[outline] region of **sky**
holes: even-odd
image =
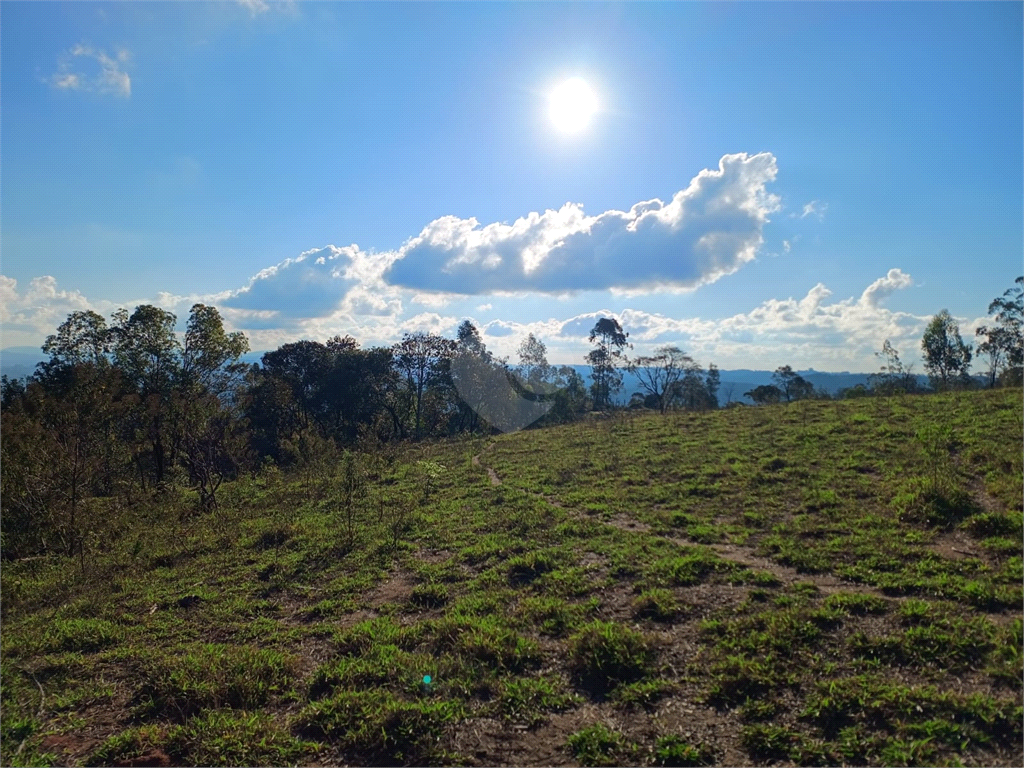
[[[920,371],[920,337],[931,315],[948,308],[971,339],[992,300],[1010,287],[1024,268],[1022,3],[408,3],[247,2],[208,3],[1,3],[0,8],[0,346],[38,346],[72,311],[156,304],[177,314],[182,331],[193,303],[216,305],[231,330],[244,330],[254,351],[293,341],[351,334],[364,346],[395,343],[406,332],[429,331],[453,337],[459,322],[473,320],[490,349],[511,359],[528,332],[545,342],[550,362],[583,364],[590,330],[602,315],[618,318],[639,356],[668,343],[721,368],[873,371],[886,338]],[[596,109],[572,132],[553,121],[550,94],[573,77],[587,83]]]

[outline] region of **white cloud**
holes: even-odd
[[[274,310],[286,317],[318,317],[328,315],[338,308],[347,290],[358,283],[348,275],[354,257],[358,251],[358,246],[340,247],[329,245],[322,248],[307,251],[258,272],[246,286],[234,292],[223,301],[225,305],[244,309],[263,310]]]
[[[267,12],[270,8],[270,5],[264,0],[236,0],[237,3],[247,9],[254,16]]]
[[[532,332],[549,346],[549,360],[581,363],[590,346],[587,337],[600,316],[617,318],[634,346],[633,354],[642,354],[668,343],[677,344],[706,364],[713,361],[721,367],[749,367],[772,368],[782,364],[823,369],[872,371],[877,367],[874,355],[888,338],[899,348],[906,363],[917,359],[920,336],[929,318],[887,309],[879,305],[890,292],[911,286],[910,276],[895,268],[864,290],[860,296],[829,302],[832,292],[820,282],[800,298],[770,299],[749,310],[723,319],[676,318],[629,308],[614,313],[608,309],[580,314],[567,319],[522,323],[494,320],[479,327],[486,342],[500,354],[513,355],[520,340]],[[966,327],[965,333],[972,332],[978,320]]]
[[[113,94],[127,98],[131,96],[131,81],[129,75],[121,68],[130,62],[131,55],[127,50],[121,49],[112,58],[106,51],[79,44],[69,51],[70,59],[66,59],[59,64],[58,71],[49,79],[54,88],[65,90],[79,90]],[[73,71],[73,65],[85,66],[86,72]]]
[[[769,299],[748,310],[722,319],[674,318],[625,306],[615,312],[605,309],[565,318],[552,318],[525,323],[500,318],[477,325],[490,350],[515,360],[517,346],[529,332],[545,342],[552,363],[581,363],[590,346],[587,336],[600,316],[617,317],[638,355],[664,344],[677,344],[705,365],[713,361],[723,368],[748,367],[773,368],[781,364],[830,370],[872,371],[878,366],[874,355],[889,338],[908,364],[918,360],[921,333],[929,319],[885,308],[885,298],[912,285],[911,276],[892,268],[885,276],[872,282],[859,295],[835,301],[826,285],[818,283],[799,298]],[[233,303],[244,291],[182,296],[161,292],[155,298],[117,304],[107,301],[90,301],[77,291],[62,290],[51,275],[35,278],[22,290],[16,280],[0,275],[0,321],[3,331],[2,346],[39,345],[72,311],[92,309],[108,317],[116,307],[153,303],[177,313],[181,329],[194,302],[217,305],[229,329],[245,331],[253,349],[271,349],[302,337],[323,341],[337,334],[351,334],[364,346],[393,344],[404,332],[427,331],[452,337],[462,318],[426,312],[403,318],[401,295],[358,283],[338,291],[353,263],[344,249],[330,247],[304,253],[258,274],[243,294],[268,300],[276,293],[298,285],[299,291],[279,308],[253,301],[251,307]],[[962,336],[968,340],[985,318],[960,319]],[[303,289],[302,270],[315,267],[312,287]],[[312,296],[313,304],[299,313],[303,299]],[[334,284],[328,291],[321,284],[325,273]],[[260,285],[281,278],[276,286]]]
[[[390,284],[414,289],[461,294],[524,292],[564,293],[583,290],[692,289],[734,272],[754,258],[763,241],[762,230],[769,214],[779,208],[778,198],[765,190],[777,173],[775,157],[768,152],[751,156],[743,153],[723,156],[717,170],[703,170],[667,204],[657,199],[637,203],[628,211],[611,210],[596,216],[586,216],[580,204],[567,203],[561,209],[533,212],[511,224],[494,223],[481,227],[477,220],[446,216],[434,221],[389,257],[382,276]]]
[[[412,296],[410,302],[421,305],[433,309],[440,309],[446,306],[458,297],[449,294],[429,293],[417,293]]]
[[[822,203],[817,200],[812,200],[803,206],[801,213],[796,213],[790,214],[790,218],[805,218],[812,215],[816,215],[819,220],[823,220],[826,211],[828,207],[828,203]]]
[[[293,0],[281,0],[278,2],[269,2],[266,0],[236,0],[236,4],[249,11],[250,15],[255,18],[272,10],[282,13],[294,15],[298,13],[298,8],[297,3]]]
[[[476,311],[483,312],[489,311],[492,309],[492,305],[489,303],[484,303],[486,304],[481,304],[476,307]]]
[[[895,291],[908,287],[913,284],[911,277],[897,268],[889,269],[886,276],[878,279],[865,289],[860,299],[860,303],[866,306],[873,307],[877,306],[878,302],[885,299]]]
[[[19,291],[17,280],[0,274],[0,323],[2,327],[2,346],[39,345],[42,339],[55,332],[56,328],[71,312],[94,308],[80,292],[59,290],[55,277],[43,276],[33,278],[25,291]]]

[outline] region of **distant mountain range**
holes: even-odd
[[[729,401],[752,402],[742,394],[760,385],[772,384],[772,371],[744,369],[720,370],[721,382],[718,394],[720,404],[724,405]],[[0,373],[11,378],[23,378],[33,373],[37,364],[47,358],[38,347],[8,347],[0,351]],[[797,372],[816,387],[834,395],[841,390],[861,384],[867,385],[870,374],[845,372],[829,373],[809,369]],[[618,397],[620,403],[626,403],[633,393],[641,390],[637,377],[623,371],[623,388]],[[259,363],[264,351],[246,353],[241,360],[250,363]],[[589,383],[590,366],[572,365],[574,369]],[[918,380],[921,385],[927,384],[927,377],[919,375]]]

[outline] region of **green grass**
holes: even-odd
[[[652,640],[642,633],[620,624],[611,622],[595,621],[583,626],[579,631],[568,638],[566,651],[569,664],[579,685],[584,689],[596,695],[606,694],[620,684],[635,682],[653,671],[656,652]]]
[[[218,512],[197,514],[188,491],[172,481],[160,497],[137,494],[130,506],[100,498],[96,506],[110,517],[109,535],[85,562],[57,557],[4,564],[0,632],[0,760],[4,765],[111,764],[162,754],[181,765],[456,764],[554,760],[590,765],[709,765],[735,758],[759,764],[1022,764],[1022,741],[1022,400],[1019,392],[998,391],[733,409],[714,413],[632,414],[509,435],[394,447],[367,461],[366,484],[349,536],[336,475],[268,471],[223,485]],[[570,735],[564,743],[536,738],[549,724]],[[689,719],[718,725],[687,733]],[[486,466],[500,474],[502,485],[491,486]]]
[[[601,723],[596,723],[569,736],[566,743],[574,757],[584,766],[613,766],[624,764],[623,756],[627,748],[626,740],[621,733],[612,729]]]

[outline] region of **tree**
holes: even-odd
[[[784,393],[778,387],[771,385],[759,385],[753,389],[744,393],[744,396],[748,397],[757,404],[771,404],[778,403],[781,399]]]
[[[474,324],[469,320],[464,320],[457,329],[457,343],[462,350],[479,356],[490,361],[490,354],[487,350],[478,330]]]
[[[330,350],[323,344],[308,339],[296,342],[284,344],[276,350],[264,354],[262,358],[263,369],[270,375],[287,383],[292,392],[294,403],[296,404],[301,428],[308,428],[311,422],[317,419],[318,392],[324,375],[330,364]]]
[[[732,399],[735,392],[736,386],[735,382],[728,382],[724,384],[722,389],[724,394],[726,398],[726,407],[732,403]]]
[[[684,364],[681,379],[676,382],[669,395],[670,401],[692,411],[707,410],[712,408],[708,392],[706,374],[697,362],[690,360]]]
[[[180,459],[199,495],[201,509],[207,510],[217,508],[216,492],[225,479],[236,474],[244,451],[245,441],[241,433],[242,422],[210,391],[197,396],[190,396],[186,393],[182,393],[188,400],[188,404],[182,408],[184,425],[182,432],[182,446]]]
[[[627,343],[628,336],[615,318],[600,318],[590,332],[589,341],[597,345],[586,357],[586,361],[592,368],[592,391],[595,411],[610,407],[612,395],[621,388],[622,376],[616,366],[624,360],[624,349],[632,346]]]
[[[47,337],[42,347],[42,351],[50,355],[49,366],[63,366],[89,363],[100,365],[109,362],[107,358],[112,339],[112,334],[103,317],[94,311],[74,311],[58,328],[56,334]]]
[[[162,483],[169,463],[167,453],[167,424],[173,385],[179,379],[181,367],[181,348],[173,329],[177,320],[174,314],[150,305],[141,305],[129,316],[125,308],[113,313],[116,324],[112,330],[114,362],[123,374],[130,388],[137,397],[136,420],[152,450],[154,482]]]
[[[519,346],[517,351],[520,362],[519,371],[524,381],[533,392],[542,393],[547,380],[550,374],[550,367],[546,358],[546,346],[530,332]]]
[[[711,362],[705,376],[705,388],[707,393],[709,408],[716,409],[719,407],[717,394],[721,383],[719,370],[715,364]]]
[[[191,310],[185,334],[185,342],[182,352],[181,379],[186,388],[201,388],[218,395],[224,393],[236,379],[239,369],[236,365],[240,356],[250,350],[248,340],[242,332],[226,333],[218,310],[214,307],[196,303]]]
[[[86,500],[101,485],[113,421],[117,415],[115,400],[119,389],[118,374],[89,361],[60,367],[49,366],[32,380],[23,396],[24,403],[17,413],[5,412],[3,419],[2,459],[3,481],[2,493],[5,542],[11,543],[8,533],[13,534],[17,546],[31,546],[32,539],[45,549],[54,545],[65,555],[79,554],[84,566],[85,538],[90,526],[83,518]],[[20,530],[23,524],[38,530]]]
[[[492,356],[482,339],[476,326],[469,320],[464,320],[458,328],[456,356],[457,360],[454,364],[454,380],[457,384],[459,399],[457,420],[459,428],[476,433],[481,427],[481,418],[480,411],[488,395],[487,381],[493,365]]]
[[[932,318],[924,333],[921,344],[925,360],[925,367],[935,389],[944,390],[958,382],[967,382],[972,356],[971,346],[963,342],[959,332],[959,326],[946,309],[944,309]]]
[[[897,351],[887,338],[881,351],[874,354],[884,361],[879,373],[873,374],[868,378],[873,390],[879,394],[888,395],[900,392],[913,392],[916,388],[916,380],[912,372],[912,366],[904,366]]]
[[[1003,296],[992,301],[988,308],[988,314],[995,315],[996,325],[979,327],[976,332],[977,336],[986,338],[977,348],[978,353],[987,355],[990,361],[989,386],[994,386],[998,375],[1002,373],[1007,383],[1019,384],[1024,376],[1024,342],[1022,331],[1024,324],[1024,275],[1015,280],[1016,287],[1008,289]]]
[[[628,364],[628,370],[636,376],[642,389],[651,396],[663,415],[669,406],[671,393],[685,371],[686,365],[693,362],[692,358],[677,347],[669,345],[658,348],[653,355],[639,357]]]
[[[772,378],[788,402],[810,396],[813,391],[813,386],[794,371],[789,365],[778,367],[773,374]]]
[[[395,365],[398,371],[404,375],[413,401],[415,435],[418,439],[421,435],[424,395],[429,385],[435,383],[443,373],[457,348],[454,342],[434,334],[420,332],[404,334],[402,341],[393,346]]]
[[[570,366],[560,366],[555,373],[555,384],[557,388],[553,398],[553,406],[544,419],[552,423],[564,423],[575,420],[582,413],[586,410],[587,403],[585,382],[580,374]]]

